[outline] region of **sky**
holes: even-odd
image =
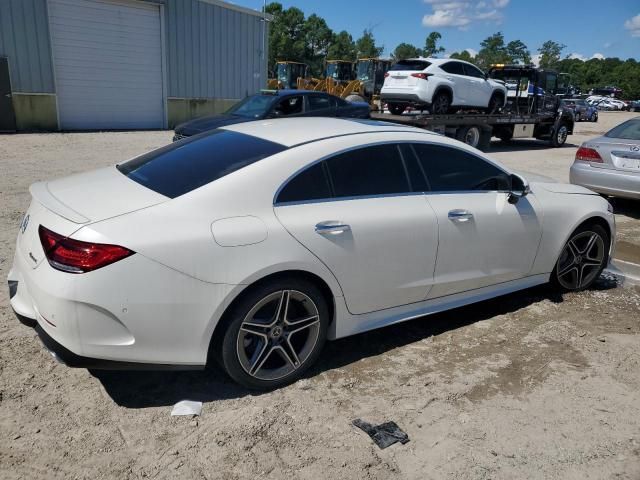
[[[545,40],[554,40],[567,46],[562,55],[573,55],[580,58],[605,57],[634,58],[640,61],[640,0],[442,0],[358,0],[342,1],[280,0],[284,7],[297,6],[307,15],[315,13],[323,17],[334,31],[346,30],[357,39],[365,28],[371,28],[378,43],[384,45],[386,55],[390,54],[399,43],[406,42],[422,47],[426,36],[434,29],[442,34],[441,44],[446,48],[446,54],[467,49],[473,54],[480,49],[480,41],[499,30],[504,34],[506,42],[517,39],[522,40],[534,55]],[[233,0],[233,3],[258,10],[262,8],[262,0]]]

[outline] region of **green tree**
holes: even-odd
[[[504,41],[504,37],[501,32],[497,32],[481,42],[481,48],[475,60],[477,65],[486,70],[493,64],[508,63],[512,63],[512,59],[508,52]]]
[[[464,50],[460,52],[455,52],[450,55],[450,58],[466,61],[471,63],[475,63],[475,57],[474,57],[466,50]]]
[[[284,9],[280,3],[272,2],[266,6],[266,12],[273,16],[273,20],[270,24],[269,43],[269,65],[273,68],[277,60],[304,61],[305,58],[304,13],[299,9],[295,7]]]
[[[392,55],[395,61],[411,58],[419,57],[422,53],[420,49],[411,44],[405,43],[400,43],[395,49]]]
[[[379,57],[382,53],[385,47],[381,46],[377,46],[372,31],[369,29],[365,29],[362,36],[355,42],[357,57],[360,58],[366,58]]]
[[[333,37],[333,33],[324,19],[315,14],[313,14],[304,21],[305,49],[305,60],[310,66],[312,74],[317,76],[322,73],[324,66],[324,60],[326,57]]]
[[[538,50],[540,57],[540,68],[555,68],[560,61],[562,52],[566,46],[557,42],[551,40],[547,40]]]
[[[356,48],[352,37],[348,32],[343,30],[337,34],[334,34],[328,50],[327,58],[332,59],[339,60],[356,61]]]
[[[445,52],[445,48],[441,46],[438,46],[438,42],[442,37],[440,33],[436,31],[432,31],[426,38],[425,42],[425,46],[423,50],[423,55],[426,57],[435,57],[440,54]]]
[[[509,42],[506,46],[506,51],[510,58],[510,61],[515,62],[519,62],[523,64],[527,64],[531,63],[531,55],[529,50],[523,42],[519,40],[514,40]]]

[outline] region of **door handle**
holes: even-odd
[[[448,216],[449,220],[460,223],[469,221],[473,218],[473,214],[467,210],[461,209],[455,209],[448,212]]]
[[[315,229],[316,233],[323,235],[338,235],[351,230],[351,226],[340,221],[324,221],[316,224]]]

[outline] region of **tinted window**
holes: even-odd
[[[327,96],[313,95],[308,97],[310,110],[312,111],[323,110],[329,109],[331,107],[330,100]]]
[[[464,75],[463,65],[461,63],[457,62],[449,62],[440,66],[441,69],[446,72],[451,74]]]
[[[485,78],[485,74],[479,69],[474,66],[465,64],[463,64],[466,76],[470,76],[480,78]]]
[[[276,201],[277,203],[288,202],[296,202],[329,198],[332,196],[323,163],[318,163],[300,173],[287,183],[278,196]]]
[[[429,67],[431,64],[430,62],[422,60],[400,60],[389,69],[395,71],[421,71]]]
[[[414,148],[418,157],[419,164],[423,167],[432,191],[508,190],[510,186],[510,180],[509,175],[496,167],[476,156],[455,148],[437,145],[415,144]]]
[[[303,109],[303,96],[292,96],[291,97],[287,97],[281,100],[275,105],[274,109],[274,113],[279,116],[284,116],[298,114],[302,113]]]
[[[349,151],[326,160],[327,165],[334,192],[334,197],[347,197],[402,193],[410,191],[404,168],[397,146],[389,144],[375,146]]]
[[[426,180],[426,175],[423,170],[422,165],[418,163],[413,149],[410,144],[400,144],[399,146],[407,171],[411,188],[415,192],[423,192],[429,190]]]
[[[140,184],[167,197],[174,198],[207,184],[257,161],[287,149],[282,145],[251,136],[224,130],[215,130],[182,141],[176,142],[122,164],[117,167],[126,176]]]
[[[626,139],[633,140],[640,140],[640,121],[636,119],[631,119],[615,127],[604,135],[607,137],[612,138]]]

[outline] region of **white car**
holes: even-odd
[[[340,338],[552,281],[562,290],[579,290],[589,287],[608,263],[615,225],[608,201],[588,190],[574,185],[531,183],[460,142],[423,130],[385,123],[322,118],[300,118],[250,122],[217,129],[174,143],[115,166],[33,185],[32,202],[20,226],[14,262],[8,278],[11,305],[22,321],[35,327],[48,349],[67,365],[97,368],[201,368],[215,357],[232,378],[249,388],[273,388],[293,381],[316,360],[326,339]]]
[[[409,106],[427,109],[434,114],[444,114],[461,109],[483,109],[493,114],[506,104],[507,90],[504,82],[490,79],[477,67],[470,63],[453,59],[417,58],[397,61],[385,75],[385,80],[381,92],[381,100],[387,104],[391,114],[400,114]]]

